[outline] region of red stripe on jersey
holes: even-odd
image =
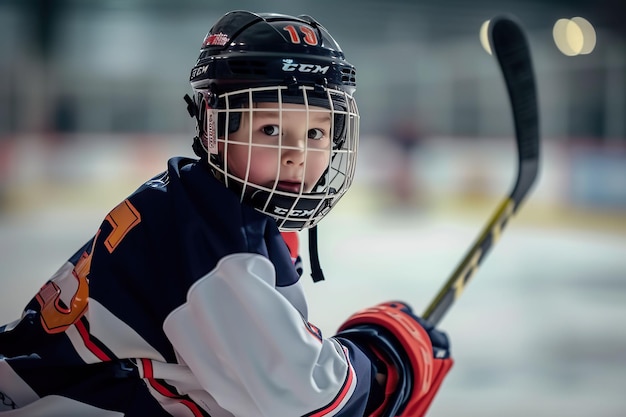
[[[75,324],[76,328],[78,331],[87,349],[95,355],[99,359],[104,362],[105,361],[110,361],[112,357],[110,357],[94,343],[91,341],[89,333],[86,328],[83,322],[79,320]]]
[[[310,417],[322,417],[336,410],[342,403],[348,394],[353,384],[355,376],[355,372],[349,359],[347,348],[343,347],[344,354],[346,358],[348,366],[347,376],[341,389],[339,393],[335,398],[329,405],[324,408],[306,416]]]
[[[148,359],[141,359],[143,369],[144,377],[148,382],[152,388],[156,390],[160,394],[170,399],[176,400],[189,409],[195,417],[203,417],[203,413],[193,401],[183,398],[178,394],[172,391],[167,387],[158,382],[154,377],[152,363],[152,361]]]
[[[153,374],[152,361],[147,359],[141,359],[144,375],[151,386],[160,394],[171,399],[177,400],[188,408],[195,417],[203,417],[203,413],[195,403],[178,395],[170,390],[155,379]],[[87,349],[102,361],[110,361],[112,358],[94,344],[91,340],[88,332],[83,322],[78,321],[75,325]]]

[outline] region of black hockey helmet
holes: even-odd
[[[309,16],[294,17],[286,15],[270,13],[256,14],[245,11],[234,11],[223,16],[212,28],[203,41],[199,58],[190,73],[190,81],[193,89],[198,90],[211,88],[214,94],[220,94],[245,88],[280,85],[291,85],[295,81],[299,84],[314,86],[318,85],[342,91],[352,96],[356,88],[355,67],[347,62],[340,47],[323,26]]]
[[[208,162],[215,175],[229,188],[238,193],[243,201],[276,219],[280,230],[300,230],[314,226],[336,203],[352,183],[356,159],[359,119],[357,106],[352,96],[356,88],[355,69],[345,58],[341,48],[324,27],[309,16],[296,17],[280,14],[267,13],[257,14],[245,11],[233,11],[223,16],[211,29],[204,39],[198,59],[190,74],[190,82],[194,92],[194,99],[186,97],[190,114],[197,119],[198,136],[194,144],[194,151]],[[239,129],[242,114],[253,116],[253,102],[272,102],[282,112],[282,103],[302,104],[308,113],[312,107],[326,109],[332,116],[330,159],[326,171],[312,190],[292,192],[261,186],[232,174],[218,149],[228,143],[228,136]],[[280,143],[276,148],[278,153],[281,148]]]

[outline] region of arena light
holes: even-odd
[[[553,28],[553,35],[554,41],[557,47],[564,55],[571,56],[578,55],[582,47],[582,32],[576,23],[569,19],[558,19]]]
[[[579,54],[587,54],[591,53],[594,49],[596,44],[596,33],[594,28],[592,24],[586,19],[582,17],[573,17],[571,20],[580,27],[583,37],[583,44]]]
[[[564,55],[573,56],[591,53],[595,47],[596,39],[595,30],[589,21],[581,17],[575,17],[571,19],[561,19],[557,20],[553,28],[553,38],[557,47]]]
[[[492,53],[491,47],[489,41],[488,30],[490,22],[490,20],[486,20],[481,26],[479,32],[479,39],[481,44],[483,48],[487,53],[491,55]]]

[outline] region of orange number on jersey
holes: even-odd
[[[54,281],[50,281],[41,288],[36,297],[41,307],[40,314],[42,326],[47,333],[59,333],[64,331],[81,318],[87,307],[89,294],[87,274],[89,273],[92,256],[84,252],[72,271],[72,276],[77,280],[77,287],[68,307],[61,306],[61,289]]]
[[[89,292],[88,281],[93,251],[93,246],[90,254],[85,251],[71,272],[77,283],[77,287],[68,307],[64,307],[61,302],[61,288],[54,281],[50,281],[44,285],[36,296],[41,308],[41,322],[45,331],[49,333],[59,333],[64,331],[79,320],[87,309]],[[141,222],[141,216],[134,206],[126,199],[111,211],[105,219],[112,225],[112,230],[104,241],[105,246],[110,253],[115,249],[130,230]],[[100,232],[99,229],[94,240],[94,246]]]
[[[125,200],[111,211],[106,218],[113,228],[109,235],[105,241],[105,245],[111,254],[116,247],[117,247],[127,233],[134,227],[141,222],[141,217],[139,213],[129,200]]]

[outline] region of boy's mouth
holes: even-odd
[[[298,181],[299,182],[293,181],[279,181],[276,186],[276,189],[283,191],[295,193],[299,193],[302,187],[302,182]]]

